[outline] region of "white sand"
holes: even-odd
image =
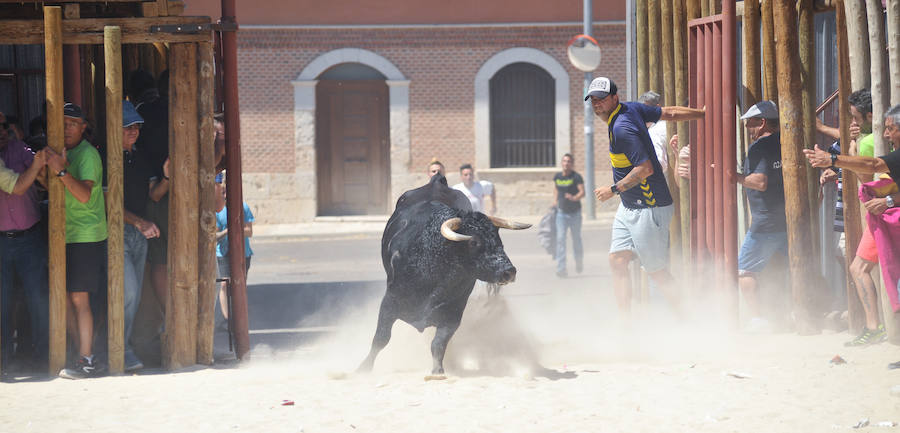
[[[900,398],[889,394],[891,386],[900,384],[900,370],[887,371],[886,364],[900,359],[900,349],[887,343],[863,348],[843,348],[847,333],[803,337],[789,334],[759,336],[725,332],[714,326],[677,326],[662,320],[626,335],[599,315],[582,315],[576,303],[559,296],[524,296],[490,304],[473,298],[463,327],[452,341],[447,360],[448,380],[423,381],[430,369],[429,332],[419,334],[406,324],[397,323],[392,341],[378,359],[374,373],[365,375],[351,373],[366,354],[375,318],[371,310],[325,342],[290,353],[259,353],[253,361],[238,368],[204,368],[171,374],[153,374],[74,381],[58,379],[32,383],[0,384],[0,432],[230,432],[683,432],[821,432],[848,428],[860,420],[900,422]],[[846,365],[830,365],[829,360],[838,353],[847,361]],[[544,312],[523,319],[518,310],[535,312],[528,305]],[[900,431],[900,427],[884,428],[870,426],[868,431]],[[282,406],[283,399],[294,401],[294,406]],[[560,315],[562,303],[570,314]]]

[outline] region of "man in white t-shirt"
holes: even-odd
[[[667,141],[667,130],[666,121],[661,119],[657,122],[647,124],[649,134],[652,142],[659,162],[665,176],[667,177],[668,159],[667,150],[665,144]],[[648,91],[639,97],[639,102],[652,106],[661,106],[660,101],[660,95],[653,91]]]
[[[489,215],[494,215],[497,209],[496,202],[496,193],[493,184],[488,181],[476,181],[474,169],[471,164],[463,164],[460,168],[460,177],[462,182],[455,185],[452,188],[463,192],[469,200],[474,211],[485,213]],[[491,205],[489,210],[486,213],[485,198],[490,198]]]

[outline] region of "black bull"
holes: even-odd
[[[385,228],[382,240],[382,260],[387,276],[387,288],[380,307],[376,330],[369,354],[359,367],[359,371],[371,371],[377,354],[389,343],[393,323],[399,319],[408,323],[421,332],[427,327],[436,326],[436,332],[431,345],[433,364],[432,374],[444,374],[443,360],[448,342],[458,328],[469,297],[477,280],[502,284],[514,281],[516,270],[504,251],[497,228],[524,229],[531,225],[509,222],[472,211],[468,200],[461,192],[450,189],[442,176],[436,175],[428,185],[403,193]]]

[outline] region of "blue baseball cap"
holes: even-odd
[[[123,121],[123,128],[133,125],[138,123],[143,124],[144,122],[143,118],[139,115],[132,103],[129,101],[125,100],[122,105]]]
[[[220,184],[222,183],[224,179],[223,177],[223,173],[218,173],[215,177],[215,183]]]
[[[64,117],[76,118],[84,120],[84,116],[82,108],[78,105],[70,102],[64,104],[63,111]]]

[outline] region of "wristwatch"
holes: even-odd
[[[67,169],[62,169],[55,175],[58,177],[62,177],[66,175],[67,173]]]
[[[620,192],[618,189],[616,184],[612,184],[610,188],[611,192],[618,195]]]
[[[831,168],[835,168],[835,164],[836,164],[838,158],[838,154],[832,153],[831,156]]]
[[[888,208],[893,208],[895,205],[894,201],[891,195],[887,195],[885,198],[885,201]]]

